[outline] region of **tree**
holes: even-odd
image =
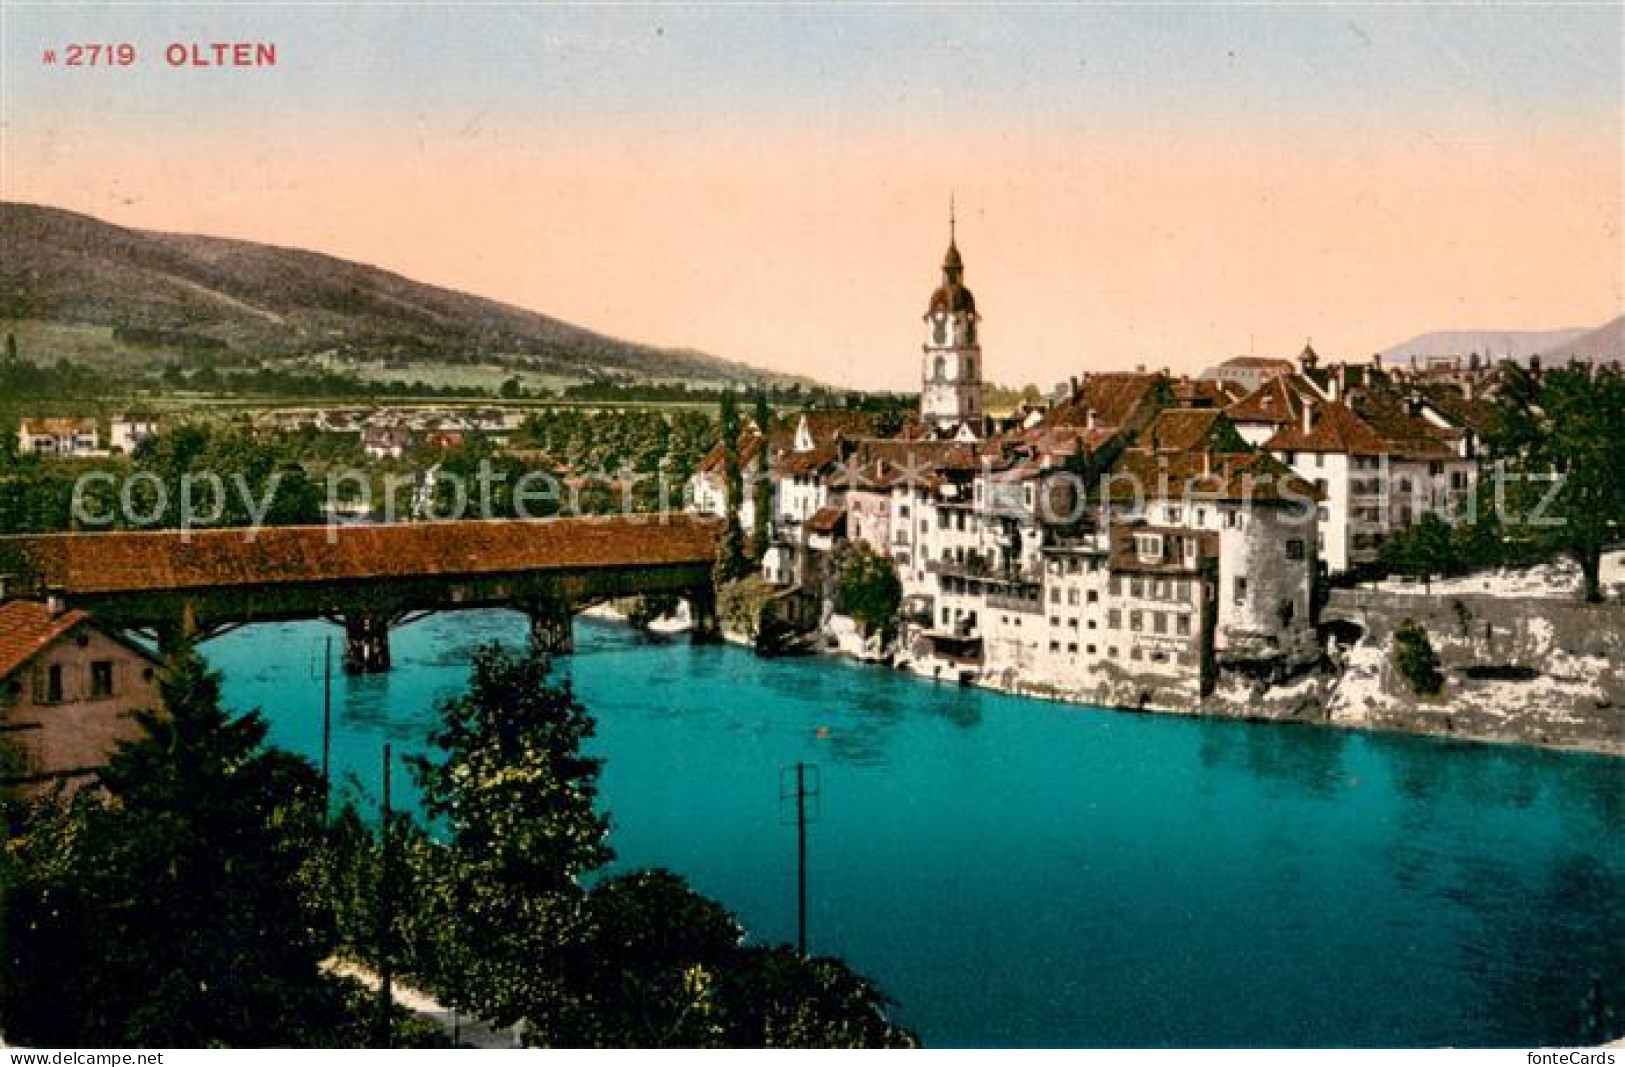
[[[768,551],[772,505],[771,455],[770,438],[772,415],[765,392],[758,392],[755,407],[755,420],[758,432],[758,445],[755,474],[753,481],[753,523],[747,556],[752,564],[759,567]]]
[[[475,653],[468,691],[441,703],[442,724],[429,739],[444,757],[413,761],[426,815],[444,827],[449,853],[442,867],[460,959],[466,962],[460,1000],[481,1016],[503,1027],[525,1020],[534,1039],[549,1043],[573,1011],[566,963],[584,938],[581,877],[609,861],[608,822],[595,808],[600,761],[582,754],[582,743],[593,735],[594,724],[566,684],[549,685],[545,656],[516,657],[492,645]]]
[[[232,717],[220,704],[219,679],[188,649],[169,662],[160,680],[164,711],[139,715],[142,736],[117,748],[95,788],[42,806],[23,831],[23,883],[12,887],[4,906],[7,983],[0,997],[0,1024],[11,1038],[32,1044],[109,1046],[316,1045],[352,1041],[343,989],[317,970],[333,944],[330,916],[318,899],[323,793],[315,769],[299,758],[265,747],[267,724],[256,712]]]
[[[888,637],[892,631],[902,598],[902,586],[891,559],[873,552],[867,543],[859,542],[846,556],[841,565],[839,584],[841,602],[847,613],[858,622],[866,636],[877,631]]]
[[[722,974],[720,996],[725,1006],[721,1044],[727,1047],[803,1048],[916,1048],[920,1042],[912,1032],[888,1022],[889,999],[874,985],[834,958],[803,958],[786,945],[745,949],[735,964]]]
[[[1396,667],[1411,689],[1418,696],[1427,697],[1436,695],[1443,689],[1444,677],[1440,669],[1440,662],[1425,628],[1413,620],[1407,619],[1395,630],[1392,655]]]
[[[725,462],[725,528],[718,544],[718,554],[714,570],[716,584],[720,586],[744,577],[750,570],[746,556],[744,539],[739,516],[743,486],[739,449],[740,426],[737,402],[733,393],[723,393],[720,411],[721,431]]]
[[[1603,549],[1625,534],[1625,376],[1616,368],[1579,365],[1538,375],[1509,367],[1503,374],[1494,433],[1488,439],[1493,454],[1511,476],[1500,492],[1507,505],[1507,514],[1496,518],[1523,550],[1534,556],[1568,555],[1579,564],[1586,600],[1601,600],[1600,560]]]
[[[1448,575],[1459,568],[1459,559],[1452,529],[1443,519],[1431,512],[1425,512],[1418,521],[1384,545],[1382,552],[1383,561],[1396,571],[1414,578],[1421,578],[1430,589],[1432,577]]]

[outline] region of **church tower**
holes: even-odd
[[[925,317],[926,329],[922,372],[921,419],[929,427],[952,431],[966,424],[979,438],[983,433],[983,386],[980,348],[977,337],[978,318],[972,293],[963,285],[964,264],[956,244],[954,211],[950,204],[950,241],[942,266],[942,281],[931,297]]]

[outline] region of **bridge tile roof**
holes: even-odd
[[[714,555],[717,533],[716,521],[680,515],[663,517],[626,516],[525,521],[503,520],[261,528],[250,541],[246,529],[193,530],[187,540],[176,531],[59,534],[0,538],[0,557],[18,555],[44,588],[83,595],[361,579],[494,574],[546,569],[581,569],[710,562]]]

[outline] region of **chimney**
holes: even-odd
[[[1070,378],[1070,385],[1071,395],[1074,400],[1081,395],[1081,387],[1079,378],[1075,375]]]
[[[46,603],[47,615],[51,618],[55,618],[61,615],[67,610],[64,602],[59,595],[52,594],[47,599]]]
[[[1305,434],[1312,432],[1314,424],[1314,417],[1312,404],[1306,399],[1302,406],[1302,429]]]
[[[1085,412],[1085,428],[1092,431],[1097,428],[1097,413],[1092,407]]]
[[[1344,364],[1340,363],[1332,367],[1327,379],[1327,393],[1330,400],[1335,402],[1342,398],[1346,381],[1347,370]]]

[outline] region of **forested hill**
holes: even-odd
[[[425,362],[504,366],[583,380],[605,374],[630,381],[678,380],[705,384],[790,381],[784,376],[690,350],[660,349],[610,337],[531,311],[408,279],[381,269],[312,252],[220,238],[133,230],[56,208],[0,202],[0,320],[113,328],[115,342],[134,351],[267,363],[325,353],[349,361],[384,360],[406,367]]]

